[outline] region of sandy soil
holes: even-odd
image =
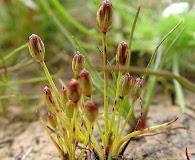
[[[194,124],[195,116],[195,103],[194,94],[186,91],[186,100],[187,108],[186,113],[182,113],[177,105],[172,105],[169,100],[170,99],[165,99],[162,95],[158,94],[154,99],[148,115],[148,126],[159,124],[175,118],[177,117],[178,119],[175,123],[168,128],[147,134],[143,135],[132,140],[125,153],[126,159],[131,160],[183,160],[187,159],[186,156],[185,149],[188,148],[188,154],[191,160],[195,159],[195,122]],[[30,122],[18,120],[9,121],[4,119],[0,118],[0,159],[3,160],[56,160],[60,159],[58,153],[48,137],[39,120],[34,120]]]

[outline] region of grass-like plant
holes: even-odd
[[[124,42],[119,43],[116,52],[116,65],[114,70],[113,68],[113,84],[115,89],[111,89],[110,85],[108,55],[107,34],[110,29],[112,22],[112,5],[108,0],[104,0],[101,4],[97,12],[97,23],[102,35],[102,56],[103,65],[101,69],[103,70],[103,80],[99,78],[102,82],[103,86],[99,86],[95,83],[93,75],[95,74],[97,78],[102,76],[96,72],[92,72],[92,74],[88,71],[85,61],[88,61],[88,57],[81,54],[77,51],[72,61],[72,69],[74,76],[67,85],[62,84],[60,92],[56,87],[45,63],[45,49],[44,44],[39,36],[32,34],[29,38],[29,48],[31,56],[41,65],[51,86],[46,86],[43,90],[43,98],[50,110],[47,117],[50,127],[46,126],[41,117],[40,119],[50,138],[56,147],[62,159],[82,159],[85,157],[90,160],[95,158],[104,159],[108,159],[117,158],[123,156],[124,151],[130,139],[141,134],[149,132],[166,127],[176,121],[176,119],[163,124],[139,130],[137,126],[133,132],[127,133],[124,137],[124,130],[127,125],[130,118],[134,112],[133,112],[136,101],[141,100],[141,93],[143,88],[142,79],[138,77],[131,77],[126,68],[127,68],[130,60],[130,51],[127,44]],[[94,103],[93,88],[100,89],[103,87],[103,112],[99,112],[99,107]],[[122,110],[126,99],[129,99],[128,113],[123,123],[121,122]],[[93,133],[94,127],[97,127],[101,141],[97,141]],[[114,94],[114,101],[112,102],[108,94]],[[102,128],[99,119],[103,118],[104,128]],[[54,132],[54,137],[53,135],[50,131]],[[93,67],[93,66],[90,62],[90,66]]]
[[[11,63],[16,56],[20,57],[28,48],[28,43],[25,44],[20,46],[4,56],[5,53],[0,52],[0,116],[7,118],[12,119],[13,117],[9,115],[8,108],[11,103],[18,104],[24,109],[25,115],[22,116],[23,119],[27,119],[32,118],[34,112],[41,106],[43,106],[42,102],[36,105],[36,107],[31,108],[32,101],[39,100],[40,94],[39,95],[34,93],[29,95],[23,92],[20,92],[19,89],[21,86],[24,87],[24,85],[27,85],[35,83],[39,83],[43,81],[47,81],[47,79],[45,76],[41,76],[34,78],[28,78],[16,79],[17,73],[18,73],[24,70],[30,66],[33,62],[33,60],[31,59],[24,59],[18,63],[17,62],[13,63]],[[60,71],[53,75],[52,74],[52,78],[56,77],[60,75],[61,71]]]
[[[0,81],[0,107],[1,105],[0,114],[2,116],[8,118],[7,109],[8,108],[7,99],[13,98],[12,99],[12,100],[14,99],[19,102],[21,106],[22,106],[26,109],[27,113],[27,118],[31,114],[27,104],[26,101],[26,97],[19,92],[14,86],[24,83],[24,81],[10,81],[10,72],[12,72],[16,70],[18,70],[24,66],[29,64],[31,62],[29,61],[25,61],[20,64],[12,66],[8,66],[9,63],[6,62],[8,61],[12,58],[19,52],[24,49],[28,47],[28,44],[26,44],[19,47],[5,56],[4,57],[2,53],[0,53],[0,67],[1,65],[0,74],[1,74]]]

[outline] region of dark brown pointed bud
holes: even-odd
[[[142,80],[140,78],[136,78],[133,83],[133,85],[130,92],[131,96],[133,100],[134,101],[135,101],[140,97],[142,90]]]
[[[75,78],[77,78],[79,73],[81,73],[79,72],[85,68],[85,59],[83,55],[79,53],[77,53],[73,58],[72,64],[72,68]]]
[[[37,61],[39,62],[43,62],[44,60],[45,53],[45,49],[44,44],[41,39],[38,35],[32,34],[29,38],[29,40],[28,45],[31,56]]]
[[[65,109],[66,104],[68,101],[67,90],[65,86],[63,86],[61,90],[61,95],[60,96],[63,110],[64,109]]]
[[[47,117],[49,124],[55,129],[57,125],[57,119],[56,115],[50,112],[48,112]]]
[[[125,66],[128,62],[130,54],[130,52],[128,46],[125,42],[123,42],[119,43],[119,44],[116,51],[116,65],[119,66]]]
[[[92,91],[92,80],[89,72],[85,69],[84,69],[79,73],[78,78],[78,80],[83,94],[88,97],[91,97]]]
[[[89,102],[85,105],[84,109],[84,113],[89,122],[91,122],[91,123],[95,121],[97,119],[98,115],[98,109],[96,105],[92,102]]]
[[[104,0],[101,4],[97,12],[97,24],[102,33],[106,34],[105,33],[110,29],[112,22],[112,5],[108,0]]]
[[[76,106],[77,108],[77,103],[72,102],[74,101],[69,100],[66,105],[65,111],[66,115],[68,118],[72,118],[73,117],[74,109]]]
[[[129,93],[131,88],[133,84],[132,76],[129,75],[131,74],[126,74],[122,76],[121,79],[119,86],[119,95],[122,100],[124,97],[125,96]]]
[[[67,88],[67,94],[69,99],[75,103],[77,103],[78,102],[80,98],[82,93],[81,90],[80,86],[77,80],[73,79],[68,83]]]

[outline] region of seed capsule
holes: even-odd
[[[77,80],[73,79],[68,83],[67,88],[67,94],[69,99],[75,103],[77,103],[78,102],[80,98],[82,93],[81,94],[81,89],[79,84]]]
[[[63,86],[61,90],[61,95],[60,96],[62,104],[62,108],[65,109],[66,104],[68,101],[67,90],[65,86]]]
[[[52,106],[54,105],[54,102],[52,90],[49,86],[45,86],[45,88],[43,90],[43,99],[47,105]]]
[[[57,125],[57,119],[56,115],[50,112],[48,112],[47,116],[49,124],[55,129]]]
[[[37,61],[39,62],[43,62],[44,60],[45,53],[45,49],[44,44],[41,39],[38,35],[32,34],[29,38],[29,40],[28,45],[31,56]]]
[[[72,64],[72,68],[75,78],[77,78],[79,73],[81,73],[79,72],[85,68],[85,60],[83,55],[79,53],[77,53],[73,58]]]
[[[116,51],[116,65],[119,66],[125,66],[127,63],[129,59],[130,53],[128,46],[125,42],[123,42],[119,43],[119,44]]]
[[[126,74],[122,76],[119,86],[119,95],[122,100],[124,97],[125,96],[129,93],[131,88],[133,84],[132,76],[129,75],[131,74]]]
[[[84,69],[79,73],[78,78],[78,80],[83,94],[88,97],[91,97],[92,91],[92,80],[89,72],[85,69]]]
[[[112,5],[108,0],[104,0],[101,4],[97,12],[97,24],[102,33],[106,34],[105,33],[110,29],[112,22]]]
[[[77,108],[77,103],[72,102],[74,101],[69,100],[66,105],[65,111],[66,115],[68,118],[72,118],[73,117],[74,109],[76,106]]]
[[[142,90],[142,80],[140,78],[136,78],[133,83],[133,85],[130,92],[131,96],[133,100],[134,101],[135,101],[140,97]]]
[[[92,102],[88,102],[85,106],[84,109],[84,113],[89,122],[91,122],[91,123],[95,121],[97,119],[98,115],[98,110],[97,106],[93,103]]]

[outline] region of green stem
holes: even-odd
[[[145,105],[143,113],[145,115],[143,115],[145,118],[149,110],[150,105],[152,100],[153,94],[155,90],[158,78],[156,75],[156,77],[152,76],[150,76],[149,79],[146,89],[144,93],[144,98],[145,96],[144,103],[144,107]]]
[[[75,158],[76,142],[75,141],[76,135],[75,137],[76,127],[76,119],[78,112],[78,106],[74,108],[74,110],[73,117],[71,121],[71,127],[72,125],[71,129],[73,129],[69,132],[73,132],[71,134],[72,152],[71,150],[72,153],[72,157],[71,155],[72,159],[72,160],[76,159]]]
[[[61,159],[64,159],[64,153],[56,142],[54,138],[52,137],[50,132],[46,125],[41,117],[39,117],[41,122],[41,123],[45,129],[49,137],[58,151],[60,155]]]
[[[173,81],[175,88],[176,94],[180,107],[183,113],[184,112],[185,112],[186,109],[185,104],[184,98],[183,91],[181,86],[177,80],[173,80]],[[179,55],[177,55],[176,53],[174,54],[172,59],[173,59],[172,67],[173,73],[176,73],[174,74],[179,75],[179,57],[180,59]]]
[[[88,122],[87,132],[83,146],[82,151],[78,159],[78,160],[82,160],[84,152],[85,152],[87,145],[89,142],[89,137],[91,137],[92,132],[92,128],[94,123]]]
[[[19,47],[7,55],[8,56],[3,57],[3,60],[0,60],[0,65],[2,62],[7,60],[13,56],[18,52],[22,50],[23,50],[23,49],[28,47],[28,43],[25,44]]]
[[[149,107],[151,103],[154,92],[157,84],[158,79],[157,75],[156,77],[150,76],[148,81],[147,85],[146,89],[147,88],[144,93],[145,100],[144,103],[144,113],[143,111],[144,115],[142,116],[146,117],[147,113],[148,113]],[[161,63],[159,63],[155,62],[156,69],[155,67],[154,70],[162,70],[166,63],[166,62],[168,55],[169,52],[171,48],[175,43],[184,31],[187,28],[183,28],[180,32],[174,39],[171,43],[166,49],[163,53],[164,54],[162,58],[161,58],[159,62]]]
[[[170,125],[176,121],[177,119],[177,118],[173,120],[160,125],[158,125],[144,129],[145,130],[141,130],[135,131],[127,135],[119,141],[115,144],[117,145],[114,145],[113,149],[112,156],[116,156],[119,150],[123,143],[133,137],[146,133],[156,130],[164,128]]]
[[[41,65],[43,69],[50,84],[55,94],[55,95],[60,102],[60,98],[59,93],[53,81],[49,72],[45,63],[44,62],[40,62]]]
[[[96,120],[96,124],[98,128],[99,133],[103,144],[105,147],[106,144],[105,143],[103,134],[102,129],[100,125],[98,120]]]
[[[118,117],[117,127],[116,134],[116,138],[117,136],[118,138],[120,125],[122,112],[121,108],[123,104],[123,99],[121,100],[119,100],[119,104],[118,107],[119,105],[118,110],[118,114],[119,112]]]
[[[45,81],[47,81],[47,77],[43,76],[45,77],[41,77],[35,78],[27,79],[16,81],[10,81],[9,84],[0,82],[0,87],[14,86],[28,84],[40,82]],[[51,75],[53,78],[56,77],[58,77],[60,75],[61,71],[58,72],[58,73]]]
[[[119,71],[118,75],[117,84],[116,94],[114,103],[112,111],[112,116],[111,120],[110,131],[108,132],[115,131],[115,127],[114,123],[115,121],[116,107],[120,105],[118,105],[119,103],[119,86],[122,75],[122,71]]]
[[[140,5],[137,11],[136,15],[133,22],[132,28],[130,33],[129,42],[129,50],[131,51],[132,44],[134,31],[135,29],[138,18],[140,11],[141,8]],[[129,58],[128,67],[130,64],[131,58],[131,54],[130,56],[130,60]]]
[[[119,134],[119,140],[126,126],[126,124],[127,124],[132,113],[134,108],[134,105],[135,101],[132,101],[128,114],[122,127]]]
[[[151,68],[151,66],[156,56],[158,50],[161,45],[172,32],[182,23],[182,21],[180,22],[172,29],[165,35],[156,47],[153,53],[152,52],[152,56],[146,68],[147,69]],[[142,80],[144,83],[146,76],[146,74],[144,74]]]
[[[107,137],[109,128],[108,123],[108,71],[106,70],[104,70],[104,111],[105,127],[105,134]],[[103,52],[103,65],[105,69],[107,66],[108,55],[107,54],[107,44],[106,33],[103,33],[102,36]]]

